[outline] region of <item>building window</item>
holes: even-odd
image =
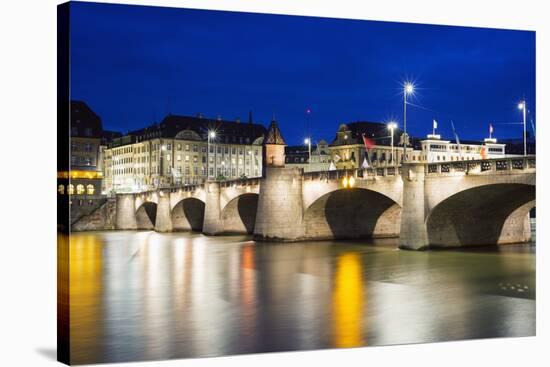
[[[62,195],[64,194],[65,190],[65,189],[64,185],[58,185],[58,193]]]
[[[198,145],[194,144],[196,145],[193,145],[193,152],[198,152]]]
[[[217,149],[217,153],[220,154],[222,153],[222,150],[220,146],[218,146]]]
[[[177,161],[181,161],[181,155],[177,155]]]
[[[190,149],[190,148],[189,144],[186,144],[185,149],[187,151],[191,150]]]
[[[84,185],[80,184],[78,185],[77,186],[77,194],[79,195],[83,195],[85,191]]]
[[[181,144],[177,144],[177,150],[180,151],[181,149]]]
[[[67,187],[67,192],[69,195],[73,195],[74,193],[74,186],[73,184],[69,184]]]
[[[90,195],[94,195],[94,193],[95,189],[93,185],[89,184],[89,186],[88,184],[86,188],[87,190],[87,194]]]

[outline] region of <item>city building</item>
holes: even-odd
[[[363,167],[381,167],[399,165],[405,159],[402,139],[403,132],[399,128],[389,129],[387,124],[370,122],[356,122],[340,125],[335,138],[329,146],[331,169],[351,169]],[[471,141],[461,141],[460,144],[451,140],[442,140],[439,135],[430,134],[424,140],[410,135],[408,147],[406,161],[426,163],[505,157],[505,144],[497,143],[497,139],[486,139],[483,143]],[[363,136],[367,138],[371,144],[367,155]],[[393,132],[393,147],[392,144],[392,130]]]
[[[303,168],[305,172],[312,171],[312,172],[319,171],[325,171],[329,169],[331,157],[328,144],[325,140],[321,140],[316,144],[311,146],[311,154],[309,151],[309,146],[307,145],[289,146],[285,147],[285,166],[290,167]]]
[[[225,121],[220,118],[214,119],[186,116],[168,115],[161,122],[139,130],[133,131],[122,137],[113,139],[108,148],[104,150],[105,192],[132,192],[176,185],[200,184],[207,180],[228,180],[246,177],[258,177],[262,175],[263,150],[262,145],[266,130],[264,126],[252,122],[242,123],[238,120],[234,121]]]
[[[101,194],[101,187],[102,173],[100,169],[100,146],[102,135],[102,126],[101,119],[84,102],[78,101],[71,101],[70,106],[70,146],[69,150],[70,160],[68,170],[58,172],[58,178],[62,180],[58,184],[58,193],[73,195],[80,198]]]
[[[81,101],[71,101],[69,107],[69,121],[70,141],[67,152],[69,156],[68,166],[57,170],[58,180],[57,191],[59,200],[67,199],[71,209],[71,220],[75,221],[83,215],[88,214],[104,202],[106,198],[102,193],[102,159],[100,147],[104,138],[101,119],[87,104]]]

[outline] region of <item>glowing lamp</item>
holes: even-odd
[[[348,186],[348,178],[346,177],[345,176],[342,180],[342,184],[344,188],[347,188]]]

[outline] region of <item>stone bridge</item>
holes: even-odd
[[[302,169],[267,166],[264,178],[207,183],[203,185],[161,189],[142,193],[118,194],[116,202],[116,229],[152,229],[162,232],[195,230],[210,235],[229,233],[249,233],[259,240],[292,241],[315,239],[399,237],[400,248],[415,249],[523,242],[530,240],[529,210],[535,206],[535,156],[489,160],[448,162],[429,164],[409,163],[399,167],[372,168],[356,170],[303,173]]]
[[[209,182],[205,184],[181,187],[164,188],[152,191],[117,195],[116,229],[127,229],[154,230],[160,232],[185,231],[200,231],[212,235],[224,233],[252,233],[255,221],[259,190],[260,179],[241,180],[218,182]]]

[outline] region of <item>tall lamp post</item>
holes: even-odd
[[[394,122],[389,122],[387,126],[390,131],[391,137],[391,159],[394,166],[395,166],[394,147],[394,129],[397,128],[397,124]]]
[[[216,135],[216,132],[212,130],[208,132],[207,141],[207,161],[206,180],[208,181],[210,176],[209,171],[209,161],[210,145],[211,139],[215,139]]]
[[[526,104],[526,100],[524,99],[523,101],[518,104],[518,108],[523,111],[523,138],[524,152],[524,156],[528,155],[527,154],[526,139],[526,109],[527,111]]]
[[[404,150],[404,154],[403,161],[407,161],[407,145],[408,141],[407,128],[407,122],[406,118],[407,106],[407,97],[408,95],[412,95],[414,92],[414,87],[412,83],[408,82],[407,81],[404,85],[404,94],[403,92],[404,98],[404,136],[403,140]]]
[[[166,145],[165,145],[161,143],[161,149],[159,157],[160,157],[160,169],[159,186],[162,186],[163,179],[164,173],[164,167],[163,156],[163,152],[166,151]]]
[[[311,140],[310,138],[306,138],[304,141],[304,142],[308,147],[308,171],[311,171]]]

